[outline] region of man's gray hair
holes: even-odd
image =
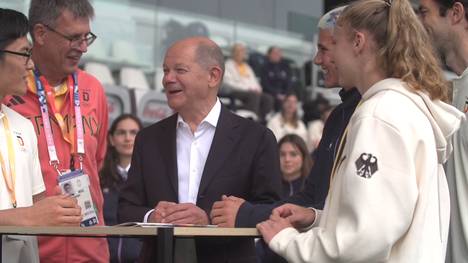
[[[332,30],[334,29],[336,25],[336,21],[337,21],[339,16],[346,6],[341,6],[331,10],[325,14],[321,17],[318,23],[318,28],[321,29],[325,29]]]
[[[73,14],[75,18],[87,18],[91,19],[94,18],[94,10],[92,6],[88,0],[31,0],[29,11],[29,16],[30,30],[31,34],[35,25],[40,23],[51,27],[55,27],[56,19],[61,15],[64,10],[67,10]]]
[[[222,73],[224,73],[225,69],[225,65],[224,56],[220,48],[215,44],[209,44],[204,42],[200,42],[197,47],[195,53],[196,51],[196,61],[202,66],[206,68],[208,68],[214,65],[218,66],[222,69]]]

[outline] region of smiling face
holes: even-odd
[[[320,67],[323,72],[324,80],[325,87],[330,88],[336,87],[339,85],[338,80],[338,76],[335,64],[332,57],[332,52],[335,44],[332,33],[329,29],[319,29],[318,46],[318,50],[314,58],[313,62]]]
[[[439,52],[444,56],[446,55],[446,48],[452,40],[449,32],[450,26],[450,22],[447,15],[444,17],[440,15],[439,8],[438,4],[433,0],[420,0],[419,12],[419,16],[422,23],[431,37],[434,45]]]
[[[45,32],[41,37],[41,52],[45,52],[41,57],[45,60],[39,64],[49,67],[48,72],[53,72],[55,76],[64,78],[78,69],[78,65],[82,55],[87,52],[87,45],[85,41],[81,41],[76,47],[72,47],[70,41],[63,36],[65,36],[71,39],[82,38],[90,31],[89,18],[85,17],[76,17],[69,11],[65,9],[57,19],[54,26],[49,25],[51,29],[49,29],[43,25],[39,24],[35,26],[42,26],[42,30]]]
[[[33,64],[31,60],[26,57],[14,54],[8,53],[3,53],[3,57],[0,61],[0,77],[1,81],[0,86],[0,97],[3,97],[7,95],[25,95],[27,88],[27,81],[28,71],[33,68]],[[3,49],[9,51],[21,53],[27,53],[30,49],[30,45],[26,37],[22,37],[17,39]]]
[[[332,54],[333,60],[336,66],[337,73],[338,79],[340,86],[345,87],[355,87],[357,83],[355,78],[356,78],[359,68],[355,57],[353,51],[353,39],[349,35],[348,28],[344,26],[336,26],[334,32],[334,37],[335,45]]]
[[[290,142],[284,142],[280,147],[280,165],[283,176],[285,180],[297,178],[301,174],[301,170],[303,163],[303,157],[299,148]]]
[[[193,114],[202,111],[206,108],[210,109],[216,100],[217,88],[221,79],[214,79],[211,73],[212,69],[202,66],[196,59],[196,50],[197,46],[194,41],[186,40],[177,43],[170,47],[166,54],[163,66],[164,74],[162,82],[164,87],[164,90],[168,100],[168,104],[173,110],[183,114]]]

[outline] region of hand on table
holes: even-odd
[[[240,207],[245,201],[244,199],[233,196],[229,196],[223,195],[221,201],[214,202],[210,215],[213,224],[217,225],[221,227],[235,227],[235,224],[237,213]]]

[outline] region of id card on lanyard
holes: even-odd
[[[81,209],[82,220],[79,226],[85,227],[92,226],[98,224],[98,219],[95,207],[93,203],[89,188],[90,184],[88,175],[84,174],[81,170],[77,170],[64,174],[59,177],[59,185],[61,189],[63,194],[75,197],[76,198]]]
[[[85,154],[84,143],[84,136],[79,96],[77,72],[72,73],[73,92],[70,92],[74,106],[76,133],[76,153],[79,158],[80,166],[79,170],[63,173],[58,166],[60,162],[58,158],[52,131],[47,101],[46,87],[50,93],[51,88],[46,79],[36,70],[34,72],[38,99],[43,123],[50,163],[56,170],[58,174],[58,182],[62,190],[62,193],[73,196],[78,200],[83,218],[80,226],[90,226],[98,224],[98,219],[93,201],[90,192],[89,185],[90,187],[89,178],[83,171],[83,155]],[[65,134],[65,125],[61,117],[57,118],[63,135]],[[49,98],[49,103],[51,108],[56,116],[58,112],[55,107],[53,98]],[[73,146],[73,138],[69,138],[72,149],[71,148],[72,155],[75,150]],[[75,188],[76,192],[71,193],[71,188]]]
[[[53,136],[52,131],[47,101],[47,97],[49,97],[49,104],[55,115],[59,114],[54,105],[54,99],[46,95],[46,88],[49,89],[47,93],[51,94],[51,88],[46,79],[36,70],[34,72],[38,99],[43,123],[50,163],[61,176],[61,172],[58,167],[60,162],[58,158]],[[81,111],[81,107],[79,98],[79,94],[77,73],[75,71],[71,76],[73,84],[73,92],[70,92],[74,106],[76,133],[76,144],[72,143],[74,138],[69,138],[72,149],[72,153],[76,151],[77,156],[78,154],[80,165],[80,170],[82,170],[83,155],[85,154],[84,141],[84,136]],[[61,115],[57,119],[63,135],[65,135],[65,124]]]

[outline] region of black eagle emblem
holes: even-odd
[[[359,158],[355,161],[355,163],[357,170],[357,175],[364,178],[371,178],[374,173],[378,170],[378,166],[377,157],[369,153],[362,153]]]

